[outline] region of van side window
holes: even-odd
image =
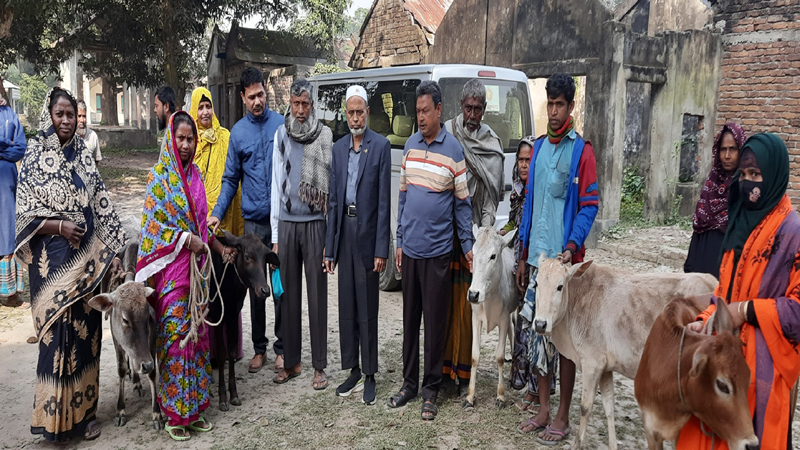
[[[370,113],[367,120],[367,124],[370,129],[386,137],[393,147],[403,148],[406,141],[417,129],[415,111],[415,91],[420,82],[419,78],[403,80],[358,83],[366,89],[369,100]],[[349,133],[345,111],[345,94],[350,83],[320,85],[318,89],[317,112],[318,118],[333,131],[334,141],[339,139]]]
[[[530,103],[527,86],[521,82],[485,78],[481,80],[487,91],[487,105],[483,116],[482,123],[487,125],[497,134],[501,141],[506,153],[515,153],[521,139],[532,134],[532,121],[530,115]],[[439,82],[442,89],[443,103],[442,122],[458,117],[461,112],[461,92],[464,85],[470,78],[442,78]]]

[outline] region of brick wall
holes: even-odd
[[[418,64],[428,52],[429,44],[421,27],[415,22],[411,13],[404,8],[402,0],[379,0],[372,13],[359,43],[354,50],[351,66],[355,68],[384,67],[399,65]]]
[[[730,0],[721,2],[714,20],[718,24],[724,20],[722,74],[717,121],[717,128],[730,121],[742,124],[749,135],[761,132],[772,132],[777,134],[786,142],[790,157],[790,173],[789,194],[796,208],[800,206],[800,104],[800,0]]]
[[[268,82],[268,88],[269,108],[282,114],[285,112],[283,108],[290,103],[290,89],[293,82],[293,76],[289,75],[285,76],[275,77],[271,77]]]

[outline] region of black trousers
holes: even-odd
[[[403,365],[404,387],[416,394],[419,390],[419,331],[422,317],[424,316],[424,362],[422,386],[422,399],[435,399],[442,381],[443,360],[446,338],[445,334],[448,317],[450,287],[450,265],[451,255],[448,253],[438,257],[423,259],[413,259],[404,254],[402,258],[403,322]]]
[[[326,223],[323,219],[307,222],[287,222],[280,220],[279,225],[279,251],[281,280],[284,290],[281,300],[282,328],[284,332],[284,365],[288,369],[300,363],[303,337],[302,332],[302,278],[305,273],[308,304],[310,335],[313,367],[319,371],[327,367],[327,275],[323,270],[323,263],[326,232]]]
[[[266,335],[266,299],[259,301],[250,289],[249,295],[251,311],[251,325],[253,346],[256,354],[265,354],[269,341]],[[272,247],[271,237],[272,235],[269,216],[261,221],[255,221],[245,220],[245,234],[253,233],[261,239],[263,243],[271,249]],[[283,354],[283,334],[281,328],[281,319],[280,298],[275,297],[273,293],[272,297],[274,302],[275,318],[274,331],[276,338],[273,347],[275,354],[279,355]],[[271,269],[268,275],[271,275]]]
[[[378,360],[378,320],[379,298],[379,274],[364,267],[357,236],[357,218],[344,215],[340,235],[338,264],[339,282],[339,305],[340,343],[342,358],[342,369],[351,369],[359,365],[359,346],[361,358],[361,370],[366,375],[372,375],[377,372]]]

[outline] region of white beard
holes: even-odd
[[[77,134],[83,138],[85,137],[88,131],[88,127],[80,128],[82,127],[77,127],[76,130],[76,134]]]
[[[354,137],[362,136],[365,132],[366,131],[366,127],[363,127],[358,129],[350,128],[349,129],[351,133]]]

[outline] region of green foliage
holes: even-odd
[[[664,225],[670,226],[674,225],[678,225],[682,229],[686,230],[691,229],[692,224],[692,220],[691,216],[683,216],[679,214],[679,209],[683,199],[683,195],[677,195],[670,207],[670,211],[668,216],[664,221]]]
[[[643,221],[643,206],[645,186],[645,180],[643,176],[639,175],[638,170],[635,166],[628,166],[623,171],[623,180],[620,213],[620,221],[624,223],[629,222]]]
[[[300,18],[291,25],[290,30],[299,36],[311,37],[323,51],[324,56],[331,61],[335,60],[333,44],[336,37],[341,34],[347,22],[347,16],[343,13],[350,5],[351,0],[299,0],[300,5],[305,13],[304,17]]]
[[[20,101],[24,108],[29,122],[34,128],[38,128],[38,118],[49,90],[49,87],[42,77],[38,76],[31,76],[26,74],[22,74],[20,84]]]
[[[345,18],[345,22],[342,28],[337,35],[338,38],[347,39],[352,35],[359,36],[360,29],[369,11],[367,8],[357,8],[354,12],[354,16],[348,16]]]
[[[336,64],[329,64],[317,63],[309,74],[309,77],[319,75],[346,72],[350,70],[349,68],[343,69]]]

